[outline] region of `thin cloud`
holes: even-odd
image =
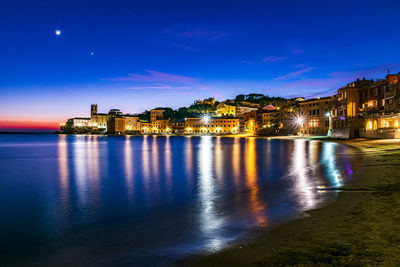
[[[293,48],[295,49],[292,49],[292,53],[295,54],[302,54],[305,52],[302,50],[297,48]]]
[[[176,34],[177,37],[195,38],[200,39],[207,39],[211,41],[220,39],[225,37],[229,34],[228,33],[222,32],[213,31],[198,27],[199,28],[189,29],[184,31]]]
[[[307,73],[316,68],[312,67],[305,67],[293,72],[291,72],[285,75],[281,76],[278,77],[273,80],[285,80],[300,77],[302,74]]]
[[[264,62],[274,62],[281,61],[287,59],[287,57],[286,57],[270,56],[263,59]]]
[[[253,64],[253,62],[245,60],[241,60],[240,63],[249,65]]]
[[[105,80],[114,81],[126,81],[147,82],[151,82],[172,83],[193,83],[196,79],[187,76],[165,73],[153,70],[146,70],[147,74],[130,74],[127,76],[122,77],[110,78],[109,78]]]
[[[145,90],[150,89],[167,90],[172,90],[179,89],[177,90],[193,89],[192,87],[188,86],[173,86],[165,84],[157,84],[159,85],[149,86],[141,86],[129,87],[126,89],[133,90]]]
[[[306,64],[298,64],[293,66],[295,68],[301,68],[306,66]]]
[[[175,42],[177,43],[172,43],[171,46],[177,48],[187,51],[197,53],[202,51],[202,49],[198,47],[192,45],[184,44],[185,43]]]

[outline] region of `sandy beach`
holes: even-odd
[[[356,171],[353,181],[341,189],[336,201],[318,209],[307,212],[309,216],[286,223],[268,231],[260,229],[258,236],[254,241],[244,244],[234,245],[222,251],[209,255],[192,258],[183,263],[193,266],[338,266],[400,266],[400,140],[377,140],[356,139],[335,142],[360,148],[360,152],[364,157],[363,167]]]

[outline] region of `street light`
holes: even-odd
[[[210,120],[210,116],[209,115],[205,115],[202,117],[202,121],[207,124],[207,122],[208,124]]]
[[[304,122],[304,118],[299,116],[299,117],[296,118],[296,124],[301,127],[303,126]]]

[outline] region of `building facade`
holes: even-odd
[[[153,122],[157,120],[162,120],[163,118],[163,112],[165,112],[161,109],[152,109],[150,112],[150,122]]]
[[[217,117],[230,116],[235,117],[236,115],[236,106],[226,104],[222,102],[223,103],[218,104],[216,108],[216,115]]]
[[[215,117],[217,118],[211,118],[206,122],[203,118],[186,118],[185,122],[184,133],[189,134],[235,134],[239,133],[239,118],[221,118]]]
[[[333,110],[334,97],[326,97],[322,98],[317,98],[303,101],[299,103],[299,110],[303,120],[303,124],[300,129],[300,133],[305,134],[311,134],[326,135],[331,128],[332,108]]]

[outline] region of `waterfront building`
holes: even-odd
[[[114,117],[110,117],[108,123],[108,133],[111,134],[116,134],[118,135],[125,134],[126,130],[126,118],[118,116],[112,116]]]
[[[396,74],[390,74],[386,75],[387,85],[384,96],[385,101],[384,110],[386,114],[400,113],[400,73]]]
[[[319,134],[326,135],[331,127],[330,123],[332,114],[331,115],[332,108],[333,110],[334,97],[330,96],[329,97],[317,98],[306,100],[299,103],[299,111],[300,115],[303,120],[303,124],[300,130],[300,134]]]
[[[91,113],[90,111],[91,116],[90,121],[91,119],[91,127],[98,129],[105,132],[107,131],[107,114],[103,113],[98,113],[98,105],[96,104],[92,104],[91,107]]]
[[[184,133],[185,125],[185,120],[180,120],[182,121],[174,121],[170,122],[170,128],[172,129],[172,133],[178,134],[182,134]]]
[[[185,124],[184,133],[189,134],[235,134],[239,133],[239,118],[228,117],[224,118],[216,117],[214,118],[206,118],[208,119],[200,118],[185,118]]]
[[[222,102],[221,103],[217,105],[216,110],[216,116],[219,117],[230,116],[235,117],[236,115],[236,106],[226,104]]]
[[[360,131],[364,126],[364,119],[360,117],[360,96],[359,92],[362,88],[373,84],[374,81],[363,78],[362,80],[358,79],[355,81],[339,89],[337,95],[337,104],[334,111],[337,116],[332,118],[332,127],[334,128],[332,134],[333,137],[345,138],[358,137],[360,136]]]
[[[387,86],[387,80],[386,79],[382,80],[379,80],[367,86],[362,87],[359,89],[360,99],[360,111],[364,116],[375,113],[384,112],[385,98],[385,93]]]
[[[365,129],[363,129],[362,136],[368,138],[400,138],[400,81],[399,83],[400,74],[387,74],[384,84],[384,105],[383,103],[384,113],[381,109],[374,113],[368,114],[365,121]]]
[[[122,116],[125,118],[125,131],[128,132],[139,132],[141,127],[141,122],[139,121],[139,117],[135,115],[126,114]]]
[[[261,123],[263,128],[269,128],[275,126],[279,123],[279,111],[275,109],[274,110],[270,110],[264,111],[261,115]]]
[[[165,133],[167,134],[172,133],[172,128],[171,130],[170,124],[168,119],[158,119],[156,120],[151,122],[151,127],[150,132],[153,133]]]
[[[66,128],[72,128],[70,129],[77,128],[86,128],[91,126],[91,119],[89,118],[81,118],[78,117],[74,118],[68,119],[65,125]]]
[[[366,119],[366,123],[364,131],[362,133],[362,137],[371,138],[389,138],[391,139],[396,138],[400,138],[400,113],[395,114],[383,115],[373,114]]]
[[[151,133],[151,123],[147,122],[141,122],[140,124],[141,128],[140,126],[140,131],[142,134],[146,134]]]
[[[244,126],[244,133],[250,134],[254,134],[259,132],[259,125],[255,118],[250,117],[249,119],[245,121]]]
[[[163,119],[163,115],[164,111],[161,109],[152,109],[150,112],[150,122],[153,122],[157,120],[161,120]]]

